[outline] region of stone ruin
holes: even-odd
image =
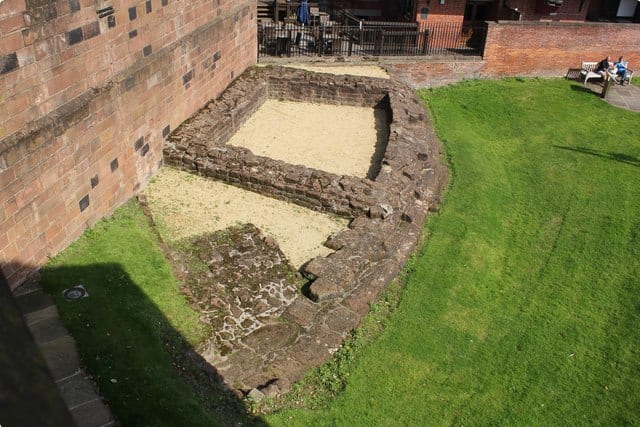
[[[325,245],[334,250],[329,256],[311,259],[299,270],[306,284],[300,287],[272,277],[260,277],[256,270],[271,271],[282,257],[274,242],[250,225],[238,231],[240,249],[206,243],[211,252],[201,257],[211,269],[206,276],[213,284],[205,289],[224,288],[230,284],[216,279],[224,275],[218,263],[238,257],[236,276],[254,275],[254,286],[231,288],[226,299],[186,287],[187,298],[202,312],[216,313],[225,319],[224,325],[200,351],[229,387],[244,394],[256,389],[267,395],[282,394],[311,367],[327,361],[369,310],[369,305],[401,270],[418,242],[428,210],[437,204],[446,179],[446,170],[440,162],[439,144],[421,102],[410,88],[394,80],[324,74],[279,67],[255,67],[248,70],[233,83],[219,99],[212,101],[168,137],[164,150],[165,164],[316,210],[348,217],[351,221],[348,228],[329,237]],[[389,121],[388,142],[375,177],[363,178],[339,175],[254,155],[250,150],[225,144],[251,115],[269,98],[282,100],[381,108],[387,109]],[[258,260],[255,250],[259,245],[273,252]],[[243,306],[243,301],[257,303]]]

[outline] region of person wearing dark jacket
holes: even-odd
[[[606,75],[607,71],[611,69],[612,65],[610,56],[607,56],[606,58],[599,62],[596,68],[595,72],[599,74],[604,78],[602,79],[606,78]]]

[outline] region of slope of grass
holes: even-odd
[[[424,231],[431,237],[420,253],[414,257],[401,303],[388,319],[367,318],[371,330],[387,326],[375,342],[363,346],[359,338],[349,345],[352,351],[317,371],[320,379],[338,397],[322,410],[288,410],[267,417],[273,425],[596,424],[640,424],[640,136],[639,115],[610,107],[578,84],[561,80],[514,80],[475,82],[420,93],[431,111],[451,169],[451,184],[440,214],[431,218]],[[231,425],[259,423],[210,376],[202,372],[193,349],[207,334],[178,290],[178,286],[140,209],[132,202],[91,230],[43,270],[43,285],[56,298],[63,319],[77,340],[83,359],[123,425]],[[82,282],[91,296],[73,303],[62,300],[61,290]],[[325,397],[300,396],[322,407]]]
[[[453,178],[442,211],[426,225],[431,238],[415,262],[401,304],[392,315],[382,337],[362,352],[345,390],[328,408],[316,411],[293,410],[272,415],[267,419],[275,425],[468,425],[508,424],[521,425],[640,424],[640,165],[640,115],[609,106],[573,82],[561,80],[513,80],[466,82],[449,88],[420,92],[430,109],[450,163]]]

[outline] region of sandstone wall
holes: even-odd
[[[290,200],[308,208],[354,217],[368,214],[370,206],[374,206],[376,201],[372,194],[379,187],[374,181],[345,176],[339,176],[326,172],[255,155],[248,149],[225,144],[240,126],[269,98],[293,101],[311,101],[326,104],[360,106],[385,109],[391,118],[390,102],[387,88],[362,79],[347,82],[330,75],[319,75],[282,69],[277,73],[258,69],[249,71],[229,88],[220,99],[211,102],[196,116],[181,125],[169,138],[165,148],[165,157],[167,163],[283,200]],[[379,200],[383,205],[388,202]]]
[[[85,228],[111,212],[135,193],[161,165],[163,139],[176,127],[222,91],[256,59],[255,1],[235,1],[225,0],[182,2],[163,0],[127,3],[120,1],[94,3],[80,0],[51,1],[5,0],[0,5],[0,189],[0,261],[12,287],[18,285],[27,275],[78,237]],[[96,11],[113,6],[113,13],[101,18]]]
[[[308,367],[317,365],[331,356],[345,337],[368,311],[370,303],[400,271],[417,243],[428,211],[437,204],[446,179],[446,170],[440,163],[440,148],[422,104],[412,90],[394,80],[322,74],[277,67],[258,67],[248,71],[230,87],[228,91],[174,131],[167,141],[164,153],[167,164],[322,211],[332,212],[352,217],[349,228],[331,236],[324,245],[334,250],[329,256],[311,259],[301,270],[309,281],[306,295],[299,294],[283,311],[281,321],[263,326],[241,339],[243,346],[230,354],[219,354],[214,347],[205,350],[203,357],[216,368],[227,384],[246,392],[256,387],[271,395],[287,391],[291,383],[300,379]],[[339,175],[254,155],[250,150],[227,145],[226,127],[234,128],[263,103],[267,97],[279,99],[385,108],[389,117],[389,139],[379,163],[379,171],[366,178]]]

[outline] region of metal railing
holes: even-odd
[[[378,23],[357,26],[336,24],[305,26],[293,23],[277,25],[262,24],[258,25],[258,57],[279,56],[297,57],[302,56],[412,56],[435,55],[482,55],[486,34],[486,26],[466,28],[456,23],[439,23],[420,27],[416,24],[408,23]]]

